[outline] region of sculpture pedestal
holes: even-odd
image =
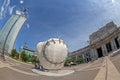
[[[56,77],[68,75],[74,73],[74,70],[62,70],[50,71],[47,72],[36,69],[32,69],[33,72],[41,75],[51,76],[55,76]]]

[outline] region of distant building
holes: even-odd
[[[13,49],[14,44],[16,39],[19,32],[22,27],[22,26],[26,20],[26,17],[24,15],[20,14],[14,14],[16,15],[12,15],[3,28],[0,33],[0,49],[2,50],[4,46],[5,53],[6,52],[10,54],[12,49]]]
[[[37,55],[35,54],[36,52],[35,51],[31,49],[26,46],[21,46],[20,49],[20,53],[23,51],[25,51],[26,54],[31,55]]]
[[[105,26],[101,28],[97,31],[93,33],[89,36],[90,44],[87,46],[83,48],[76,51],[71,52],[69,56],[70,57],[74,59],[77,59],[79,57],[84,58],[86,62],[87,61],[94,60],[107,55],[119,49],[120,47],[120,27],[117,27],[116,23],[115,25],[114,22],[111,22],[105,25]]]
[[[90,46],[86,46],[86,47],[80,49],[76,51],[74,51],[70,53],[69,54],[69,58],[71,58],[75,60],[77,60],[77,58],[83,58],[84,60],[84,62],[89,62],[91,60],[90,49],[91,51]]]

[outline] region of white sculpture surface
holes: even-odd
[[[60,69],[64,66],[64,63],[68,54],[67,49],[67,47],[63,40],[56,38],[51,38],[53,39],[49,39],[48,41],[38,43],[37,46],[37,51],[40,62],[40,63],[43,67],[44,68],[49,70],[53,70]]]

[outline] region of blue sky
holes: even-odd
[[[18,50],[20,46],[25,44],[26,43],[30,48],[35,50],[36,48],[37,43],[43,41],[47,40],[47,39],[56,37],[60,38],[64,40],[68,46],[69,51],[73,51],[81,48],[87,45],[88,45],[89,35],[100,28],[101,27],[102,27],[107,23],[111,21],[113,21],[118,25],[120,25],[120,0],[0,0],[0,28],[1,30],[3,26],[7,20],[13,14],[15,14],[16,10],[21,9],[19,8],[25,7],[29,9],[28,13],[28,17],[27,20],[24,25],[20,31],[16,41],[14,47],[15,48]]]

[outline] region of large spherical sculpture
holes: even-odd
[[[44,68],[49,70],[53,70],[60,69],[62,68],[66,59],[68,52],[67,51],[67,47],[63,40],[56,38],[51,38],[53,39],[49,39],[48,41],[38,43],[37,46],[37,52],[39,57],[40,63],[43,67]]]

